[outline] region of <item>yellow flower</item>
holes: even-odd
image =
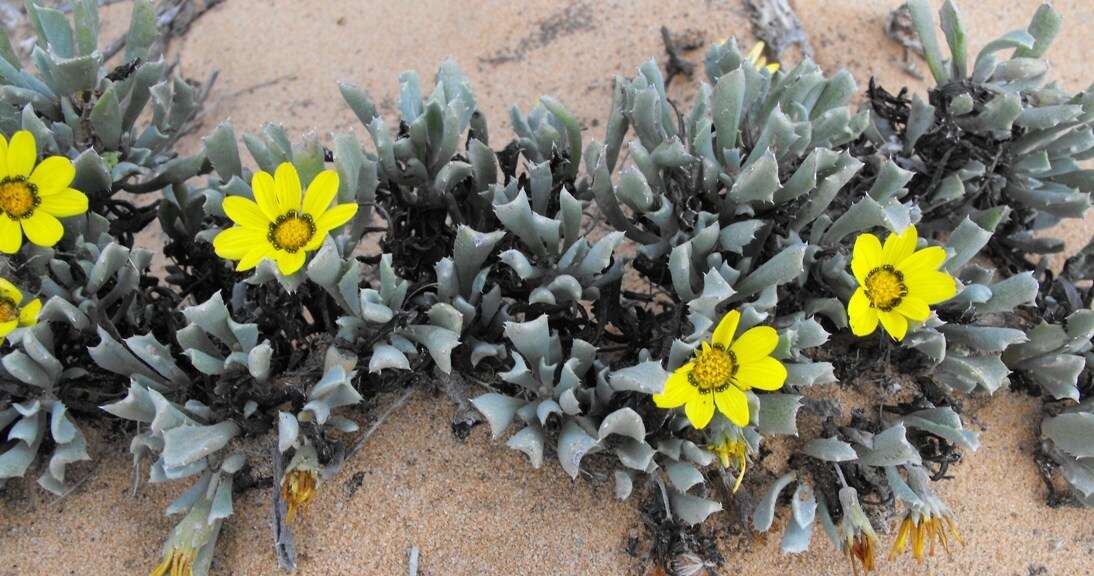
[[[149,576],[192,576],[195,561],[200,550],[207,545],[214,536],[220,519],[210,524],[209,516],[212,504],[207,500],[201,500],[193,506],[187,514],[176,526],[164,546],[163,559],[151,572]]]
[[[64,229],[58,218],[74,216],[87,212],[88,200],[86,194],[69,187],[75,176],[75,168],[68,158],[61,156],[51,156],[36,165],[38,153],[32,132],[23,130],[15,133],[9,142],[0,134],[0,253],[15,254],[21,247],[24,233],[33,244],[46,247],[54,246],[63,237]]]
[[[662,393],[653,395],[654,404],[661,408],[674,408],[685,405],[685,412],[693,427],[701,430],[712,420],[715,407],[732,422],[741,428],[749,423],[748,401],[744,392],[752,388],[771,391],[781,388],[787,377],[786,367],[770,355],[778,343],[778,335],[773,328],[765,326],[752,327],[734,340],[741,314],[735,310],[725,315],[714,331],[711,343],[703,342],[691,361],[676,369],[666,382]]]
[[[292,163],[286,162],[277,167],[274,177],[263,171],[257,172],[251,180],[255,201],[239,196],[227,196],[223,203],[224,212],[236,225],[217,234],[213,241],[217,256],[231,260],[239,260],[236,271],[252,270],[263,258],[275,261],[282,275],[292,275],[304,265],[306,253],[318,249],[330,231],[346,223],[356,214],[358,207],[354,202],[331,206],[339,187],[338,174],[332,170],[324,170],[315,177],[303,195],[298,174]]]
[[[842,550],[851,565],[853,574],[858,576],[860,564],[865,575],[876,571],[876,550],[879,544],[876,533],[873,529],[868,518],[859,503],[856,490],[849,487],[843,487],[839,492],[839,498],[843,512],[843,516],[839,529],[844,540]]]
[[[303,513],[315,496],[319,478],[317,471],[310,469],[296,469],[286,473],[281,482],[282,498],[286,503],[286,522],[292,522],[297,512]]]
[[[864,233],[857,238],[851,260],[851,269],[859,285],[848,303],[848,313],[853,334],[863,337],[874,332],[879,322],[887,333],[897,341],[903,340],[908,330],[908,320],[923,322],[930,316],[930,305],[936,305],[953,297],[957,291],[956,281],[951,275],[938,269],[946,258],[946,250],[936,245],[916,251],[918,236],[914,226],[909,226],[902,234],[890,233],[883,246],[874,234]]]
[[[933,515],[928,512],[923,513],[910,511],[903,520],[889,556],[891,559],[904,552],[910,540],[912,553],[917,562],[922,562],[927,545],[929,542],[929,554],[934,557],[936,549],[936,542],[942,545],[946,552],[950,554],[949,539],[950,534],[958,542],[963,544],[954,519],[951,514]]]
[[[780,69],[780,64],[777,62],[768,63],[764,52],[765,44],[762,40],[753,45],[746,57],[756,70],[764,69],[773,74]]]
[[[18,327],[26,327],[35,325],[42,306],[41,301],[36,298],[27,303],[23,303],[24,296],[19,289],[6,279],[0,278],[0,345],[7,336]]]
[[[196,550],[189,548],[172,548],[166,553],[162,562],[151,572],[150,576],[192,576],[193,561],[196,555]]]
[[[747,466],[749,450],[749,446],[743,437],[738,433],[726,433],[718,443],[706,447],[717,456],[722,467],[728,469],[732,467],[737,468],[737,476],[733,489],[734,493],[738,490],[743,480]]]
[[[318,455],[314,447],[309,443],[305,443],[297,448],[281,479],[281,499],[286,503],[286,522],[292,522],[298,511],[302,514],[314,498],[319,484],[319,466]]]

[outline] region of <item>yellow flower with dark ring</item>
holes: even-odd
[[[787,377],[787,370],[783,364],[771,356],[779,341],[778,333],[769,326],[754,326],[735,339],[741,313],[735,310],[724,316],[714,331],[711,342],[703,342],[691,361],[676,369],[667,380],[662,393],[653,395],[654,404],[661,408],[685,407],[685,413],[694,428],[701,429],[707,426],[713,417],[715,408],[737,426],[744,427],[750,422],[748,402],[745,392],[753,388],[768,391],[776,390],[782,387]]]
[[[356,203],[344,203],[331,206],[339,187],[338,173],[330,169],[319,172],[303,193],[299,176],[294,166],[287,162],[278,166],[273,176],[261,170],[252,177],[253,200],[240,196],[227,196],[223,202],[223,211],[236,225],[217,234],[213,241],[216,255],[229,260],[238,260],[236,271],[253,270],[264,258],[275,262],[281,274],[288,276],[300,270],[306,261],[306,253],[317,250],[331,231],[347,223],[356,214],[358,207]]]
[[[37,323],[38,315],[42,307],[41,301],[37,298],[24,302],[24,295],[16,286],[6,279],[0,278],[0,345],[4,342],[5,338],[16,328],[32,326]]]
[[[49,156],[39,163],[36,143],[32,132],[22,130],[15,133],[9,141],[0,134],[0,252],[11,254],[18,252],[22,246],[24,236],[37,246],[50,247],[55,246],[64,234],[64,227],[58,219],[83,214],[88,210],[88,199],[85,194],[70,187],[76,175],[74,164],[64,156]]]
[[[947,257],[944,248],[935,245],[917,251],[918,235],[915,226],[910,226],[900,234],[890,233],[883,246],[877,236],[866,232],[858,237],[854,246],[851,262],[852,272],[859,285],[848,302],[848,315],[852,331],[857,337],[872,334],[880,323],[884,331],[897,341],[903,340],[908,330],[909,321],[924,322],[930,315],[930,307],[952,298],[957,292],[957,282],[949,273],[938,270]]]

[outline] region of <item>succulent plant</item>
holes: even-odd
[[[203,153],[183,158],[173,149],[179,138],[191,130],[210,86],[195,86],[178,77],[169,78],[170,66],[159,56],[159,35],[152,1],[144,0],[135,3],[122,65],[107,70],[99,41],[98,4],[93,0],[74,2],[72,24],[62,11],[27,1],[27,14],[38,39],[30,58],[38,73],[22,66],[5,33],[0,43],[0,77],[4,83],[0,114],[0,129],[9,134],[21,128],[32,132],[41,150],[74,158],[77,171],[75,187],[90,196],[92,210],[111,218],[111,227],[131,246],[133,234],[145,227],[156,215],[154,205],[140,207],[114,195],[121,190],[134,194],[149,194],[208,170]]]
[[[940,11],[951,58],[944,61],[926,1],[912,0],[909,10],[937,85],[924,98],[891,94],[872,82],[861,108],[852,103],[860,89],[848,71],[827,75],[809,58],[792,68],[761,63],[760,49],[743,55],[734,39],[710,46],[692,110],[679,114],[656,61],[642,63],[633,78],[615,78],[604,143],[583,140],[583,123],[555,97],[545,96],[527,113],[510,110],[515,139],[496,152],[469,82],[453,61],[443,63],[428,94],[414,71],[399,76],[398,119],[385,119],[362,89],[341,83],[342,97],[370,134],[366,144],[350,133],[294,140],[275,122],[241,138],[250,158],[245,162],[232,124],[218,124],[196,155],[181,157],[173,147],[192,127],[207,90],[166,75],[151,1],[136,1],[123,65],[104,70],[95,1],[78,0],[72,17],[30,1],[27,10],[39,41],[25,70],[7,41],[0,43],[0,133],[30,132],[43,165],[75,166],[72,187],[90,196],[90,212],[67,216],[54,246],[20,245],[0,265],[28,294],[0,298],[0,333],[9,347],[0,360],[0,482],[25,475],[43,453],[40,485],[59,495],[67,489],[66,466],[89,457],[73,413],[102,412],[142,424],[129,446],[138,472],[147,459],[152,483],[191,478],[192,485],[167,511],[183,515],[152,574],[207,573],[250,444],[278,434],[272,474],[276,545],[282,566],[294,566],[290,527],[371,431],[347,452],[344,435],[359,431],[350,411],[390,386],[439,385],[537,468],[553,456],[572,479],[611,480],[618,499],[641,492],[659,508],[655,519],[684,534],[727,507],[761,533],[776,529],[779,507],[787,506],[780,544],[786,554],[807,551],[818,526],[857,569],[875,570],[880,542],[875,520],[904,506],[893,549],[922,559],[928,544],[960,541],[954,514],[930,488],[964,450],[977,450],[980,436],[964,427],[960,398],[1017,387],[1046,397],[1042,453],[1055,463],[1076,503],[1094,505],[1094,452],[1090,385],[1094,331],[1091,244],[1052,273],[1043,257],[1063,246],[1038,231],[1086,212],[1094,183],[1083,163],[1094,157],[1094,101],[1089,91],[1071,95],[1049,81],[1045,52],[1060,27],[1059,15],[1046,4],[1027,28],[987,44],[969,68],[966,33],[952,1]],[[156,217],[167,238],[163,271],[132,238]],[[670,548],[674,564],[695,572],[711,563],[682,539]],[[880,396],[881,411],[854,410],[831,392],[837,384],[851,394]],[[757,473],[754,462],[777,445],[790,457]],[[118,192],[154,195],[149,205],[115,197]]]

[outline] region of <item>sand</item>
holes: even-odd
[[[509,137],[506,109],[513,104],[527,111],[541,94],[558,95],[588,125],[587,139],[602,138],[604,117],[613,74],[630,74],[647,57],[664,58],[658,28],[663,24],[675,31],[702,31],[708,43],[733,34],[750,43],[746,14],[737,0],[720,0],[674,5],[647,0],[576,3],[528,2],[483,2],[461,9],[443,0],[396,2],[229,0],[196,23],[174,46],[186,76],[202,79],[217,68],[221,73],[202,134],[229,117],[239,133],[258,130],[264,121],[279,120],[296,137],[314,129],[326,140],[332,130],[367,136],[338,96],[336,81],[347,80],[368,89],[388,119],[394,116],[398,72],[414,68],[428,80],[441,60],[452,55],[470,77],[481,109],[487,110],[495,146]],[[394,414],[338,476],[326,485],[297,532],[300,575],[405,573],[409,548],[420,548],[422,575],[642,574],[642,563],[625,551],[627,539],[643,534],[635,502],[614,502],[609,485],[583,480],[573,482],[554,463],[534,471],[523,456],[491,441],[482,426],[461,442],[448,431],[452,408],[447,398],[419,390],[410,404]],[[972,412],[971,428],[984,431],[982,448],[955,467],[955,479],[938,485],[939,493],[956,511],[968,544],[951,559],[939,558],[922,567],[903,561],[883,563],[886,573],[969,575],[1082,575],[1094,573],[1094,524],[1088,511],[1048,508],[1033,458],[1040,401],[1002,392]],[[69,468],[73,478],[86,478],[80,488],[59,503],[29,482],[11,482],[0,495],[0,576],[51,574],[142,574],[153,568],[172,521],[161,510],[184,486],[143,486],[136,498],[130,498],[128,440],[116,430],[91,425],[87,431],[96,463]],[[863,88],[872,74],[886,87],[925,87],[900,69],[901,49],[886,38],[881,26],[896,1],[798,0],[795,4],[816,50],[815,59],[828,70],[848,67]],[[223,532],[213,573],[238,576],[276,573],[268,526],[268,490],[253,490],[236,500],[234,515]],[[778,537],[721,540],[726,563],[718,573],[764,576],[841,574],[848,571],[845,561],[817,533],[812,552],[791,558],[778,554]],[[1092,81],[1084,56],[1094,54],[1094,4],[1073,0],[1054,3],[1066,17],[1064,30],[1050,55],[1062,85],[1075,91]],[[992,0],[962,4],[973,50],[1003,32],[1024,27],[1037,2]],[[123,2],[102,11],[108,39],[124,30],[129,6]],[[1088,242],[1093,218],[1064,227],[1070,251]],[[677,79],[672,95],[686,101],[695,84]],[[392,399],[381,396],[367,414],[374,414]],[[194,136],[181,144],[192,152],[201,142]],[[157,238],[150,234],[141,240],[153,248]]]

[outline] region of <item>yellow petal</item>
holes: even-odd
[[[929,272],[921,272],[909,273],[905,275],[905,284],[908,289],[909,295],[920,299],[928,305],[934,305],[946,301],[957,294],[957,285],[955,279],[945,272],[931,271]]]
[[[281,214],[288,210],[282,210],[278,202],[274,178],[269,173],[262,171],[258,171],[252,178],[252,191],[256,202],[261,210],[268,220],[275,221]]]
[[[713,394],[707,393],[698,393],[685,404],[685,413],[692,426],[696,429],[703,429],[708,425],[713,416],[715,407],[714,404]]]
[[[754,65],[756,65],[762,55],[765,46],[763,41],[759,41],[754,44],[749,51],[746,57],[747,60]]]
[[[674,371],[666,381],[662,393],[654,394],[652,398],[655,406],[666,409],[675,408],[685,404],[698,394],[698,390],[688,382],[688,375],[694,367],[694,363],[687,363]]]
[[[946,253],[945,249],[939,246],[932,246],[915,252],[910,256],[902,261],[896,268],[905,274],[924,271],[934,271],[938,269],[946,259]]]
[[[7,138],[2,134],[0,134],[0,179],[8,176],[7,164],[8,142]]]
[[[886,239],[882,252],[882,264],[888,264],[897,265],[914,253],[917,244],[918,238],[915,226],[909,226],[900,234],[890,233]]]
[[[778,345],[779,338],[776,330],[768,326],[756,326],[744,332],[739,339],[732,343],[730,350],[736,355],[737,361],[741,364],[747,363],[769,355]]]
[[[68,158],[61,156],[50,156],[35,167],[29,178],[30,182],[37,186],[41,194],[67,189],[75,177],[76,172],[73,164]]]
[[[741,390],[734,386],[729,386],[722,391],[714,394],[717,405],[719,411],[734,424],[740,427],[744,427],[748,425],[749,421],[749,414],[747,397]]]
[[[34,137],[32,133],[26,130],[20,130],[14,134],[9,144],[7,154],[7,161],[8,175],[26,177],[30,175],[37,159],[37,151]]]
[[[303,202],[303,211],[317,219],[330,205],[337,193],[339,186],[339,176],[334,170],[324,170],[317,175],[308,186]]]
[[[284,213],[290,210],[300,211],[301,203],[301,185],[298,173],[294,166],[291,162],[284,162],[278,166],[275,172],[275,188],[279,205]]]
[[[302,249],[307,252],[314,251],[320,248],[328,235],[329,231],[324,230],[317,228],[316,232],[310,240],[306,243]]]
[[[0,337],[5,337],[13,331],[18,325],[18,320],[11,320],[11,321],[0,323]]]
[[[859,287],[853,294],[848,304],[848,315],[851,328],[853,333],[857,336],[866,336],[874,332],[878,323],[878,315],[876,310],[872,307],[863,287]]]
[[[898,341],[902,341],[906,334],[908,327],[907,319],[902,315],[896,312],[890,311],[879,311],[878,316],[884,330],[894,339]]]
[[[22,301],[23,296],[20,290],[12,283],[6,279],[0,277],[0,296],[18,304]]]
[[[23,233],[18,222],[11,219],[5,214],[0,214],[0,252],[11,254],[18,252],[22,244]]]
[[[267,242],[263,242],[253,248],[248,252],[244,256],[236,266],[236,271],[247,271],[254,268],[264,259],[272,257],[275,251],[274,247]]]
[[[41,210],[35,210],[31,216],[21,220],[21,226],[28,239],[35,244],[44,247],[50,247],[55,245],[62,237],[64,233],[64,227],[55,217]]]
[[[733,310],[724,315],[715,330],[712,337],[712,342],[725,348],[729,348],[737,329],[740,318],[740,314],[738,310]]]
[[[232,260],[240,260],[257,245],[268,243],[267,239],[261,231],[251,228],[237,226],[221,231],[213,240],[213,245],[216,253],[219,257]]]
[[[741,364],[737,372],[736,381],[740,383],[744,389],[754,388],[767,391],[778,390],[783,386],[787,378],[787,370],[781,362],[771,356],[767,356],[756,360]]]
[[[36,298],[22,308],[20,311],[18,322],[20,326],[32,326],[36,324],[38,319],[38,315],[42,307],[42,304],[40,300]]]
[[[903,298],[900,303],[894,310],[912,320],[919,322],[924,322],[930,315],[930,310],[927,304],[919,298],[910,295]]]
[[[42,195],[39,208],[47,213],[59,218],[75,216],[81,214],[86,213],[88,209],[88,197],[83,193],[72,188],[65,188],[49,194]]]
[[[306,254],[304,250],[299,250],[293,253],[283,251],[278,251],[276,255],[276,260],[280,273],[285,276],[289,276],[295,273],[303,267],[306,259]]]
[[[316,220],[316,225],[319,230],[328,231],[332,230],[344,224],[353,218],[358,209],[358,205],[354,203],[347,203],[337,205],[322,213]]]
[[[271,222],[263,213],[256,203],[250,199],[239,196],[226,196],[223,201],[222,207],[226,215],[234,222],[243,226],[260,230],[264,230],[268,229]]]
[[[869,272],[882,265],[882,247],[879,239],[874,234],[864,233],[858,236],[852,253],[851,266],[853,274],[860,285],[864,284]]]

